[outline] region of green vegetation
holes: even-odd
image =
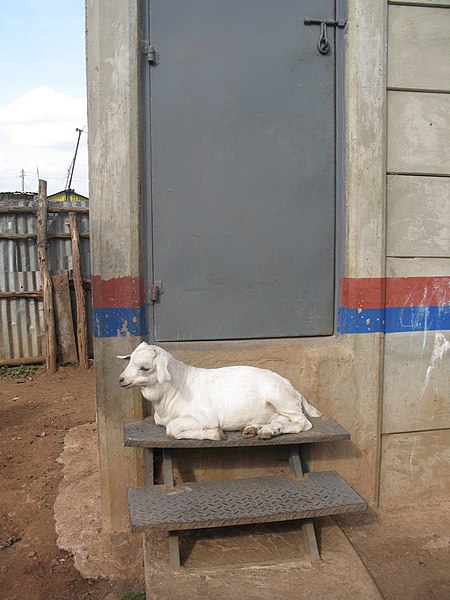
[[[120,598],[119,600],[145,600],[145,592],[125,592]]]
[[[16,367],[0,367],[0,378],[8,378],[13,379],[30,377],[39,369],[39,365],[23,365]]]

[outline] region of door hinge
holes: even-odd
[[[336,27],[343,28],[347,25],[347,21],[342,19],[338,20],[324,20],[304,18],[304,25],[320,25],[320,35],[317,46],[320,53],[324,55],[328,54],[331,47],[329,39],[327,33],[327,27]]]
[[[152,303],[155,303],[159,301],[162,294],[164,293],[163,282],[159,281],[160,282],[156,282],[150,287],[149,294],[149,298]]]
[[[151,45],[147,42],[145,42],[143,46],[144,48],[144,52],[146,56],[149,63],[149,64],[153,64],[155,65],[159,64],[159,53],[155,47]]]

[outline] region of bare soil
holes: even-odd
[[[144,590],[143,581],[135,579],[128,581],[86,580],[75,569],[72,556],[58,548],[54,517],[54,505],[62,478],[63,466],[60,458],[66,435],[71,428],[95,421],[94,379],[92,370],[87,372],[75,367],[67,367],[50,376],[42,369],[32,377],[15,380],[0,379],[0,600],[7,600],[82,600],[87,599],[118,600],[124,592]],[[381,514],[351,515],[334,519],[358,554],[367,572],[385,600],[448,600],[450,596],[450,505],[433,505],[433,498],[424,498],[424,505],[402,510],[385,511]],[[215,571],[213,577],[215,584],[225,583],[230,600],[242,597],[244,572],[236,581],[235,591],[227,569]],[[161,580],[155,598],[166,600],[175,596],[164,593],[171,588]],[[334,600],[328,591],[325,596],[313,594],[311,600]],[[260,598],[278,597],[268,586]],[[282,595],[287,600],[299,598],[295,585],[292,594]],[[173,577],[165,569],[159,572],[159,579]],[[256,574],[248,571],[249,585]],[[179,598],[185,597],[180,587]],[[207,596],[196,595],[207,600]]]
[[[12,544],[0,550],[0,599],[5,600],[53,600],[118,599],[124,592],[135,588],[136,582],[112,583],[104,580],[94,581],[84,580],[74,567],[72,557],[57,547],[54,517],[54,504],[62,477],[62,465],[58,460],[63,449],[65,436],[72,427],[95,421],[95,401],[93,369],[87,372],[75,367],[60,368],[55,375],[48,376],[43,367],[30,379],[0,379],[0,545],[4,546],[10,539]]]

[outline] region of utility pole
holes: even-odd
[[[21,187],[21,191],[24,192],[25,190],[25,182],[24,184],[25,177],[25,173],[23,169],[22,168],[20,175],[21,181],[22,179]]]
[[[76,128],[76,132],[78,133],[78,137],[74,157],[70,167],[69,166],[68,177],[66,183],[66,189],[70,189],[71,187],[72,179],[74,171],[77,154],[80,141],[81,134],[83,133],[83,129]]]

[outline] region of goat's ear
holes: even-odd
[[[117,355],[117,358],[120,359],[127,359],[127,360],[131,358],[131,354],[127,354],[129,355]]]
[[[167,358],[163,355],[159,355],[155,360],[156,366],[156,371],[157,379],[160,384],[167,382],[171,380],[171,376],[168,370],[168,362]]]

